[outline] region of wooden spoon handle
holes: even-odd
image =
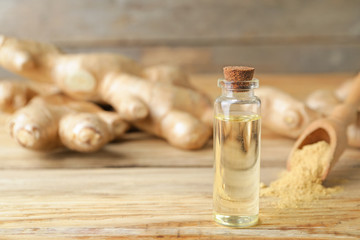
[[[357,108],[360,104],[360,74],[358,74],[355,78],[352,85],[350,92],[343,104],[337,105],[334,109],[330,116],[330,118],[335,119],[340,122],[346,126],[355,121],[356,116]]]
[[[348,104],[358,106],[360,103],[360,72],[355,78],[353,81],[350,92],[345,101],[345,104]]]

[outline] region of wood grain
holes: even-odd
[[[154,237],[165,238],[205,239],[210,236],[214,239],[228,239],[229,235],[245,238],[253,236],[259,239],[297,237],[319,239],[355,239],[360,236],[360,211],[354,207],[358,205],[360,199],[359,182],[359,174],[348,174],[346,169],[337,172],[338,177],[345,177],[349,180],[343,185],[344,191],[336,195],[297,209],[278,210],[272,206],[274,200],[269,198],[261,198],[261,224],[253,228],[245,229],[233,229],[217,226],[212,220],[212,168],[206,168],[124,168],[122,169],[69,170],[2,170],[0,178],[0,188],[2,195],[0,202],[0,233],[1,237],[21,236],[30,239],[40,236],[45,237],[81,237],[87,239],[95,237],[112,237],[121,236],[127,239],[134,239],[142,236],[150,238]],[[282,168],[262,168],[262,175],[268,180],[274,177]]]
[[[0,26],[3,34],[18,36],[26,36],[30,38],[71,44],[76,43],[108,43],[150,44],[194,42],[212,44],[237,42],[255,40],[262,42],[273,41],[282,42],[291,40],[300,41],[324,39],[328,42],[358,42],[360,27],[358,16],[359,2],[355,0],[347,0],[345,5],[342,0],[328,0],[326,5],[320,0],[314,0],[305,4],[300,0],[247,0],[243,1],[229,0],[220,1],[210,0],[190,1],[192,0],[174,1],[152,0],[104,0],[100,1],[82,0],[75,1],[67,0],[59,1],[25,0],[0,1]]]

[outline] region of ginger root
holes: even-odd
[[[320,89],[315,91],[308,96],[305,102],[308,107],[320,113],[324,116],[326,116],[330,115],[335,106],[341,102],[333,91]]]
[[[65,54],[52,45],[16,39],[2,36],[0,43],[0,65],[13,72],[34,81],[54,83],[65,94],[79,100],[83,100],[108,103],[116,110],[120,117],[131,122],[138,128],[166,139],[170,143],[177,147],[185,149],[196,149],[201,147],[208,141],[212,131],[212,104],[207,96],[191,87],[186,80],[186,75],[182,74],[176,69],[163,68],[153,69],[144,69],[133,61],[122,56],[111,54]]]
[[[75,100],[60,94],[55,94],[46,96],[38,96],[32,99],[29,104],[15,113],[11,118],[9,124],[9,128],[11,136],[16,139],[17,142],[24,147],[35,150],[51,150],[61,146],[65,146],[70,149],[82,152],[92,152],[98,150],[110,141],[121,136],[128,129],[129,125],[125,122],[114,112],[106,112],[93,103]]]
[[[306,126],[311,122],[321,117],[328,116],[332,111],[336,105],[344,101],[351,87],[351,81],[346,82],[335,91],[323,90],[317,90],[308,96],[304,103],[281,91],[272,87],[262,87],[256,90],[257,95],[259,96],[262,102],[262,124],[274,132],[291,138],[297,138]],[[355,147],[360,147],[360,107],[359,109],[356,122],[349,126],[347,129],[348,145]]]
[[[0,80],[0,112],[8,113],[12,113],[21,108],[27,105],[30,100],[34,97],[38,95],[43,92],[47,94],[46,95],[59,93],[59,89],[52,85],[46,84],[41,84],[39,83],[33,84],[27,81],[11,80]]]
[[[332,110],[337,106],[335,105],[342,103],[346,98],[351,88],[353,81],[351,80],[342,84],[339,88],[334,91],[326,90],[317,90],[312,93],[307,97],[306,101],[306,105],[310,108],[321,113],[323,116],[327,116],[331,114]],[[349,146],[356,147],[360,148],[360,106],[359,106],[356,117],[356,121],[347,128],[347,134],[348,142]],[[360,77],[359,73],[356,77]]]
[[[289,95],[283,92],[278,89],[271,87],[262,87],[256,90],[257,97],[258,95],[262,102],[262,124],[266,127],[279,134],[285,136],[292,138],[297,138],[302,132],[310,122],[320,117],[320,116],[317,112],[310,109],[305,104]]]
[[[100,90],[105,98],[106,102],[119,102],[114,107],[123,118],[130,120],[132,124],[138,128],[164,138],[171,144],[182,149],[197,149],[202,147],[208,140],[212,132],[212,109],[209,99],[204,95],[192,89],[173,85],[168,83],[147,81],[141,78],[124,74],[116,75],[110,75],[103,81]],[[129,103],[137,100],[146,104],[144,110],[140,105],[135,108],[128,109]],[[139,115],[143,115],[145,110],[148,111],[145,118]],[[131,114],[131,112],[138,113],[138,115]],[[121,90],[122,95],[117,93]]]
[[[27,84],[17,81],[7,80],[3,80],[1,81],[0,82],[0,111],[3,112],[8,113],[12,113],[17,110],[26,105],[34,96],[38,95],[37,91],[36,91]]]
[[[186,73],[185,73],[179,68],[175,66],[167,65],[157,65],[155,66],[149,67],[144,70],[145,78],[153,82],[158,82],[169,83],[178,86],[180,86],[188,88],[193,88],[189,81],[189,78]]]

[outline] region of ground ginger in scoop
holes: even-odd
[[[263,196],[271,196],[280,198],[277,204],[277,207],[282,208],[295,208],[303,203],[312,201],[324,196],[327,196],[340,190],[340,187],[327,188],[322,185],[321,177],[324,169],[325,163],[330,156],[330,145],[324,141],[320,141],[310,145],[306,145],[301,149],[295,151],[290,161],[292,166],[290,171],[286,171],[281,174],[280,178],[271,183],[269,187],[263,186],[260,195]]]

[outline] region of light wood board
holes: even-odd
[[[356,0],[327,0],[325,5],[323,0],[304,1],[300,0],[196,0],[167,1],[163,0],[79,0],[75,1],[71,0],[2,0],[0,4],[0,34],[55,43],[71,52],[84,52],[105,51],[122,53],[144,64],[169,63],[178,64],[193,72],[215,72],[224,65],[231,64],[239,65],[244,64],[256,66],[259,71],[267,73],[273,72],[292,73],[350,72],[359,70],[360,52],[360,25],[359,16],[360,2]]]

